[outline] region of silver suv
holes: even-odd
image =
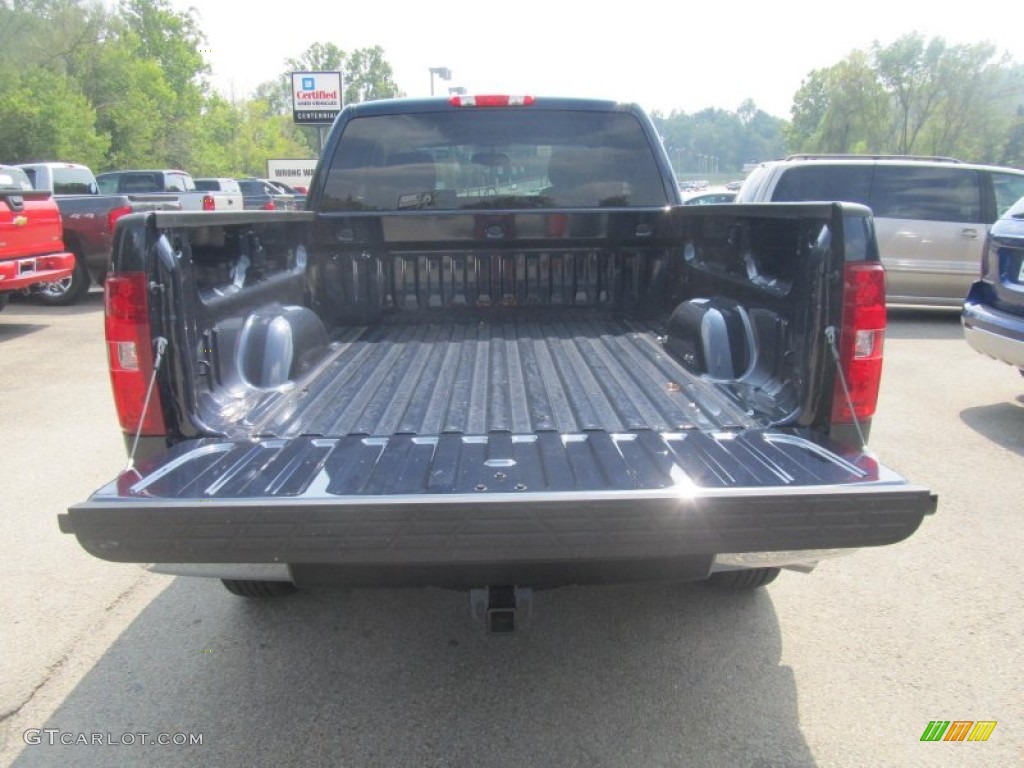
[[[969,164],[947,158],[895,156],[839,155],[797,155],[759,165],[746,177],[735,202],[851,201],[865,204],[873,210],[881,258],[887,270],[887,294],[889,304],[961,306],[972,282],[978,277],[987,228],[1024,195],[1024,170]]]

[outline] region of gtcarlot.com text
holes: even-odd
[[[203,733],[162,733],[136,732],[116,734],[108,732],[71,732],[50,728],[43,729],[33,728],[23,732],[23,739],[26,745],[45,745],[124,746],[148,745],[169,746],[195,746],[203,744]]]

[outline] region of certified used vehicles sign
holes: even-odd
[[[300,124],[330,124],[342,109],[342,73],[335,71],[319,71],[315,72],[292,72],[293,122]]]

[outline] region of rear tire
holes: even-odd
[[[6,308],[10,300],[11,292],[0,292],[0,311],[3,311],[4,308]]]
[[[78,302],[88,291],[92,282],[83,256],[76,252],[74,270],[70,276],[59,281],[39,285],[33,292],[33,298],[40,303],[49,306],[66,306]]]
[[[278,581],[244,580],[222,579],[222,583],[229,592],[237,596],[248,598],[268,598],[284,596],[295,593],[298,589],[290,582]]]
[[[738,591],[760,588],[774,581],[782,570],[776,566],[771,568],[760,568],[724,571],[713,573],[705,582],[707,586],[719,589]]]

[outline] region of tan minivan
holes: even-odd
[[[900,156],[830,155],[792,155],[783,160],[762,163],[751,171],[737,195],[736,202],[850,201],[865,204],[873,210],[881,259],[886,268],[888,304],[961,306],[972,282],[978,278],[984,242],[989,226],[1024,194],[1024,171],[1010,168],[969,164],[946,158],[927,158]]]

